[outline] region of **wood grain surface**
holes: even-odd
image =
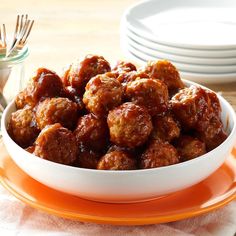
[[[128,6],[136,2],[135,0],[47,0],[0,0],[0,23],[5,23],[9,31],[13,32],[17,13],[18,14],[28,13],[31,18],[35,19],[35,24],[29,41],[30,51],[30,55],[26,63],[26,79],[37,67],[44,66],[50,68],[60,73],[64,67],[75,59],[83,56],[89,53],[98,54],[102,55],[113,63],[119,59],[125,59],[120,48],[119,41],[119,27],[121,15]],[[235,83],[214,85],[206,85],[214,90],[222,92],[223,96],[233,105],[236,111],[236,81]]]

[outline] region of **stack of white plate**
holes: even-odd
[[[236,0],[153,0],[149,0],[137,4],[129,8],[123,15],[121,25],[121,45],[125,54],[131,60],[141,64],[149,60],[166,59],[172,62],[180,71],[182,78],[192,80],[203,83],[220,83],[236,81]]]

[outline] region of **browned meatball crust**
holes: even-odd
[[[215,101],[212,106],[212,101],[209,97],[208,92],[201,87],[192,85],[188,88],[179,91],[170,101],[171,107],[173,112],[175,116],[180,122],[185,129],[192,129],[201,130],[206,128],[208,124],[210,119],[215,115],[214,109],[215,105]]]
[[[179,163],[179,155],[176,149],[170,144],[168,142],[164,142],[159,140],[152,140],[151,142],[145,151],[141,156],[140,161],[140,168],[144,169],[153,168],[171,165]]]
[[[154,79],[158,79],[164,82],[167,86],[170,92],[171,91],[181,89],[185,87],[181,79],[178,71],[174,65],[168,61],[166,60],[161,60],[157,61],[149,61],[146,66],[144,70],[145,73],[149,74],[150,77]]]
[[[73,166],[79,167],[81,168],[96,169],[97,167],[98,162],[100,157],[100,154],[88,148],[82,144],[80,144],[79,147],[79,152],[76,160],[73,164]]]
[[[175,121],[171,115],[167,115],[165,116],[157,116],[153,117],[153,130],[151,135],[153,139],[159,139],[165,141],[171,142],[173,139],[178,138],[180,134],[180,130],[179,126],[176,121]]]
[[[31,107],[25,107],[25,108],[15,111],[17,112],[12,113],[9,123],[8,131],[13,140],[19,145],[24,148],[25,148],[33,144],[39,132],[35,120],[35,115]]]
[[[19,109],[27,105],[34,107],[39,101],[41,99],[42,99],[46,97],[50,97],[61,96],[63,93],[63,84],[59,76],[54,72],[45,68],[39,68],[36,72],[36,73],[29,82],[26,88],[16,97],[15,101],[17,109]]]
[[[132,170],[137,168],[136,160],[129,156],[129,154],[123,151],[112,151],[103,156],[98,163],[97,168],[97,169],[104,170]]]
[[[78,143],[82,143],[87,146],[95,150],[103,150],[106,146],[109,139],[109,132],[107,124],[106,119],[97,117],[92,114],[88,114],[79,118],[76,129],[75,128],[74,134],[76,138]]]
[[[227,137],[227,135],[223,128],[223,125],[220,119],[216,117],[213,117],[209,122],[207,126],[202,129],[198,131],[197,130],[197,135],[202,141],[206,143],[207,151],[209,151],[215,148],[221,144]]]
[[[202,155],[206,153],[206,146],[204,142],[202,142],[198,139],[197,138],[185,135],[183,136],[182,136],[176,141],[175,146],[177,149],[180,156],[180,160],[183,161],[185,161],[193,159]]]
[[[55,124],[46,126],[40,133],[38,137],[35,142],[35,149],[34,154],[39,157],[47,160],[62,164],[68,165],[72,163],[76,160],[78,153],[78,148],[75,137],[71,131],[63,127],[58,123]]]
[[[109,62],[108,62],[103,58],[105,57],[94,55],[88,55],[83,59],[75,62],[70,66],[69,70],[66,71],[64,77],[64,82],[66,86],[70,85],[71,86],[77,90],[80,94],[83,94],[86,85],[91,78],[99,74],[103,74],[110,71],[111,70]]]
[[[168,106],[168,90],[165,84],[159,80],[147,79],[139,79],[128,83],[125,90],[125,96],[127,100],[132,102],[138,105],[145,106],[148,110],[150,115],[152,116],[160,114],[162,114],[167,110]]]
[[[59,123],[64,127],[65,127],[69,129],[73,129],[75,127],[78,116],[77,113],[77,104],[66,98],[63,98],[59,97],[57,98],[48,98],[38,104],[36,111],[36,120],[39,128],[42,129],[47,125],[53,124],[55,123]]]
[[[125,147],[129,147],[131,148],[139,146],[146,142],[152,130],[152,124],[151,117],[148,113],[147,109],[145,107],[141,107],[130,102],[127,102],[109,112],[107,120],[110,132],[110,140],[114,143],[121,146]]]
[[[83,97],[83,101],[87,109],[88,110],[92,113],[99,116],[105,116],[108,112],[108,111],[121,104],[122,100],[123,92],[123,88],[119,81],[104,74],[105,75],[98,75],[90,80],[87,84],[86,86],[86,90]]]

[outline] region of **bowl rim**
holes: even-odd
[[[205,89],[215,92],[221,103],[223,103],[229,113],[233,121],[233,126],[231,131],[226,140],[214,149],[196,158],[183,162],[171,165],[147,169],[123,170],[106,170],[90,169],[66,165],[40,158],[33,154],[28,152],[24,149],[19,146],[9,135],[7,131],[5,123],[6,123],[6,118],[10,110],[14,104],[14,100],[10,102],[3,112],[1,122],[1,126],[3,141],[8,140],[16,147],[19,151],[24,152],[27,158],[34,158],[36,161],[53,167],[60,168],[71,170],[75,170],[85,172],[89,172],[105,174],[112,174],[116,173],[116,175],[123,174],[121,175],[130,174],[147,173],[159,171],[163,171],[167,169],[172,170],[170,169],[182,168],[190,164],[194,164],[195,163],[203,160],[210,157],[208,156],[213,153],[217,153],[220,148],[222,148],[233,139],[236,141],[236,114],[233,108],[226,99],[217,93],[210,89],[197,83],[183,79],[184,84],[188,87],[192,85],[199,86]]]

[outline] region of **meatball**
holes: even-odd
[[[165,84],[159,80],[145,79],[139,79],[128,83],[125,90],[125,96],[127,100],[132,102],[138,105],[145,106],[148,110],[150,115],[152,116],[164,113],[167,110],[168,106],[168,90]]]
[[[8,130],[10,135],[15,142],[22,147],[25,148],[33,144],[33,143],[37,136],[39,132],[39,131],[36,125],[35,119],[35,115],[31,107],[25,107],[25,108],[18,110],[12,114],[10,119],[9,124]]]
[[[97,167],[98,162],[100,157],[100,154],[88,148],[82,144],[80,144],[79,147],[79,151],[78,156],[76,160],[73,164],[74,166],[84,168],[92,169],[96,169]]]
[[[87,146],[93,149],[98,151],[102,150],[106,147],[109,137],[109,132],[107,124],[106,119],[97,117],[92,114],[88,114],[79,118],[76,129],[75,128],[74,134],[76,138],[78,143],[82,143]]]
[[[96,115],[101,116],[103,116],[107,115],[108,111],[121,104],[122,100],[123,92],[123,88],[119,81],[106,75],[97,75],[97,76],[91,79],[86,86],[86,90],[83,97],[83,101],[87,109],[88,110]]]
[[[97,168],[97,169],[104,170],[132,170],[137,168],[136,160],[129,156],[129,154],[123,151],[112,151],[103,156],[98,163]]]
[[[39,68],[36,73],[36,74],[29,82],[25,90],[24,90],[17,96],[15,100],[16,106],[18,109],[24,107],[26,104],[33,107],[38,103],[40,99],[47,97],[51,97],[60,96],[63,94],[63,84],[60,78],[56,73],[45,68]]]
[[[145,151],[144,152],[141,156],[140,161],[140,168],[144,169],[153,168],[171,165],[179,163],[179,155],[176,149],[172,145],[167,142],[165,142],[158,140],[152,140]]]
[[[178,138],[180,134],[180,130],[179,126],[176,121],[175,121],[171,115],[167,115],[165,116],[157,116],[153,117],[153,130],[151,135],[153,139],[159,139],[165,141],[171,142],[173,139]]]
[[[77,107],[76,103],[73,102],[66,98],[63,98],[60,97],[56,98],[48,98],[38,104],[36,111],[36,120],[39,128],[42,129],[47,125],[53,124],[55,123],[59,123],[63,126],[69,129],[73,129],[75,127],[78,116],[77,113]]]
[[[130,102],[127,102],[109,112],[107,119],[108,124],[110,133],[110,140],[114,143],[123,147],[127,147],[131,148],[139,146],[146,142],[152,130],[152,124],[151,117],[145,107],[141,107]]]
[[[216,117],[213,117],[210,121],[206,128],[201,130],[197,131],[197,135],[202,141],[206,143],[207,150],[209,151],[215,148],[221,144],[227,137],[227,135],[223,128],[223,125],[220,119]]]
[[[175,91],[179,89],[181,89],[185,87],[181,79],[178,71],[173,64],[166,60],[160,60],[158,61],[149,61],[144,69],[144,72],[148,74],[154,79],[158,79],[163,81],[167,86],[170,92],[174,90]]]
[[[129,62],[122,61],[118,61],[116,65],[112,70],[112,72],[114,72],[118,74],[118,75],[122,73],[126,73],[128,72],[135,71],[137,70],[135,65]]]
[[[194,85],[179,91],[170,101],[171,107],[173,112],[175,116],[180,122],[185,129],[205,129],[210,119],[214,113],[213,112],[213,108],[207,92],[203,88],[196,86],[192,86]]]
[[[72,163],[76,160],[78,153],[78,148],[75,137],[71,131],[61,126],[61,124],[57,123],[55,124],[46,126],[40,133],[38,137],[35,142],[35,149],[34,154],[43,159],[44,159],[58,163],[68,165]]]
[[[206,153],[206,146],[204,142],[202,142],[198,139],[190,136],[184,135],[185,136],[181,136],[176,142],[175,145],[177,149],[180,156],[181,161],[185,161],[193,159],[202,155]]]
[[[77,61],[73,63],[72,64],[69,69],[69,70],[65,72],[64,79],[66,86],[70,85],[74,88],[82,95],[84,91],[86,85],[91,78],[99,74],[103,74],[110,71],[111,70],[109,62],[108,62],[101,56],[91,55],[87,55],[83,60]]]

